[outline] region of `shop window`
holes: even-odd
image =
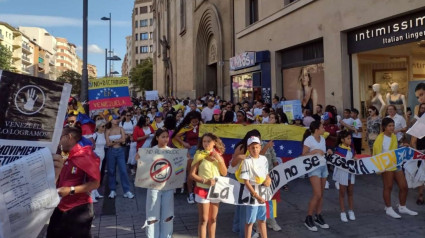
[[[259,10],[258,7],[258,0],[249,0],[249,15],[248,13],[249,19],[249,25],[250,25],[258,21]]]
[[[282,51],[282,67],[287,68],[305,65],[312,63],[320,63],[324,61],[323,45],[323,41],[321,38],[320,40],[313,42],[305,44],[288,49]]]

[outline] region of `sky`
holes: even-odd
[[[83,0],[0,0],[0,20],[8,23],[14,27],[24,26],[45,28],[52,36],[67,38],[69,42],[74,43],[77,47],[77,53],[82,58],[83,29],[82,24],[83,4]],[[110,12],[112,15],[112,48],[115,54],[123,60],[126,52],[126,42],[125,37],[131,34],[131,17],[134,0],[89,0],[88,15],[88,63],[96,65],[99,78],[105,75],[105,48],[109,48],[109,21],[103,21],[99,19],[104,16],[109,17]],[[115,61],[113,70],[118,71],[121,75],[121,67],[122,61]]]

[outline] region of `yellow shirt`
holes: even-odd
[[[196,151],[192,165],[193,166],[198,163],[200,163],[199,167],[198,168],[198,176],[199,176],[204,179],[212,179],[212,178],[220,176],[219,167],[218,162],[212,162],[206,159],[207,156],[209,156],[209,152],[203,151],[197,150],[199,151]],[[199,183],[197,182],[196,186],[207,189],[211,186],[205,184]]]

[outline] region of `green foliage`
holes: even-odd
[[[142,61],[141,62],[141,63],[131,70],[130,75],[130,81],[134,86],[137,92],[138,91],[144,91],[148,90],[148,91],[153,89],[153,66],[151,57],[146,59]]]
[[[71,93],[74,95],[80,95],[81,89],[82,75],[72,70],[66,70],[68,71],[64,71],[57,79],[57,81],[64,83],[68,83],[72,85],[72,89]]]
[[[11,64],[12,52],[9,50],[4,46],[0,44],[0,69],[7,70],[11,70]]]

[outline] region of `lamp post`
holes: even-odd
[[[111,49],[111,13],[109,13],[109,18],[107,17],[102,17],[101,20],[108,21],[109,21],[109,57],[113,57],[111,55],[112,52]],[[110,72],[111,70],[111,62],[110,60],[109,66]],[[105,78],[106,76],[106,71],[105,73]]]
[[[80,99],[83,103],[84,101],[88,102],[88,80],[87,59],[87,53],[88,25],[88,0],[84,0],[83,3],[83,60],[82,79],[81,86]],[[85,104],[85,109],[88,114],[88,104]]]

